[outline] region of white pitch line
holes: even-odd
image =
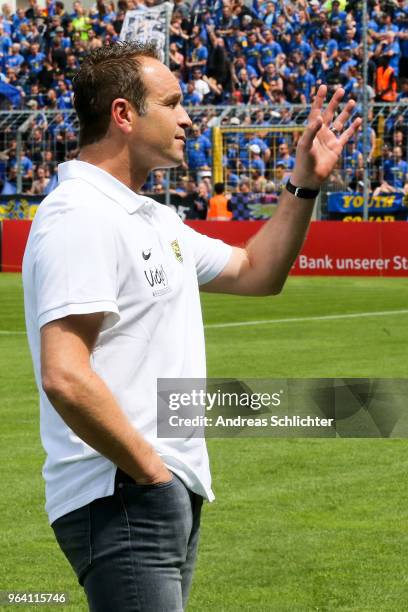
[[[265,325],[272,324],[282,324],[296,322],[306,322],[321,321],[345,319],[350,319],[364,317],[378,317],[394,315],[408,314],[408,309],[402,309],[399,310],[367,312],[329,315],[310,317],[297,317],[277,319],[258,320],[235,322],[212,324],[207,324],[203,327],[207,329],[214,329],[247,326]],[[0,335],[25,335],[26,331],[18,331],[0,330]]]
[[[343,314],[305,317],[298,317],[277,319],[259,320],[224,323],[209,324],[205,325],[205,329],[214,329],[247,326],[265,325],[274,324],[282,324],[296,322],[331,321],[329,320],[350,319],[364,317],[378,317],[394,315],[408,314],[408,309],[402,310],[383,311],[371,312],[367,312]]]

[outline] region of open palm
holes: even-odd
[[[361,126],[361,118],[354,120],[347,130],[343,129],[350,117],[356,102],[350,100],[333,122],[334,116],[345,93],[342,88],[337,89],[324,111],[323,107],[327,93],[326,85],[321,85],[317,93],[308,118],[307,126],[298,144],[296,152],[296,162],[292,177],[293,183],[297,186],[315,189],[320,187],[334,169],[344,146]]]

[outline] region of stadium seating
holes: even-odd
[[[266,184],[277,186],[279,182],[279,162],[285,173],[290,172],[299,131],[277,134],[273,126],[304,126],[308,106],[319,84],[325,82],[332,91],[341,84],[357,102],[356,112],[361,112],[362,92],[361,64],[362,54],[362,24],[361,3],[351,0],[298,0],[288,3],[275,0],[193,0],[191,4],[184,0],[175,0],[170,27],[170,68],[178,78],[194,124],[183,168],[154,184],[155,193],[160,193],[169,184],[180,197],[185,197],[188,183],[181,178],[186,175],[204,195],[210,196],[214,167],[212,127],[228,126],[237,131],[222,135],[222,156],[219,161],[225,169],[223,176],[227,189],[236,190],[240,201],[240,185],[265,193]],[[118,41],[126,10],[134,7],[134,0],[99,1],[88,10],[77,0],[70,12],[60,0],[46,0],[46,9],[32,0],[14,13],[3,3],[0,19],[0,103],[2,131],[0,146],[0,193],[44,194],[55,186],[55,171],[57,163],[76,156],[78,126],[73,112],[72,78],[89,50]],[[398,112],[378,112],[373,115],[369,159],[372,163],[372,188],[378,188],[384,181],[405,188],[406,140],[406,114],[404,106],[408,101],[408,3],[404,0],[369,1],[368,51],[369,97],[371,103],[398,104]],[[348,171],[341,176],[346,188],[355,188],[361,178],[363,146],[357,141],[341,161]],[[394,177],[391,162],[396,156],[400,174]],[[18,142],[17,133],[23,127],[23,139]],[[144,189],[151,190],[153,184],[150,178]],[[17,178],[18,156],[22,170]],[[381,161],[384,144],[387,160]],[[158,4],[152,0],[145,0],[146,5]],[[281,159],[279,150],[286,151]]]

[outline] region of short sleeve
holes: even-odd
[[[199,286],[209,282],[221,273],[229,260],[232,252],[232,247],[220,240],[211,238],[196,231],[183,223],[184,231],[184,238],[188,241],[190,248],[194,254],[195,263],[198,281]]]
[[[98,215],[98,211],[86,206],[81,206],[60,217],[58,221],[45,231],[39,240],[34,263],[34,281],[37,305],[37,315],[39,328],[51,321],[73,314],[88,314],[99,312],[107,313],[102,329],[110,327],[119,320],[119,312],[117,302],[117,277],[118,261],[114,230],[112,226],[112,221],[102,215]]]

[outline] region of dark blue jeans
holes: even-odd
[[[181,480],[176,476],[168,483],[156,485],[139,485],[118,468],[116,475],[114,495],[98,499],[57,519],[52,525],[57,540],[84,589],[91,612],[181,612],[185,609],[191,583],[198,543],[202,498],[188,490]]]

